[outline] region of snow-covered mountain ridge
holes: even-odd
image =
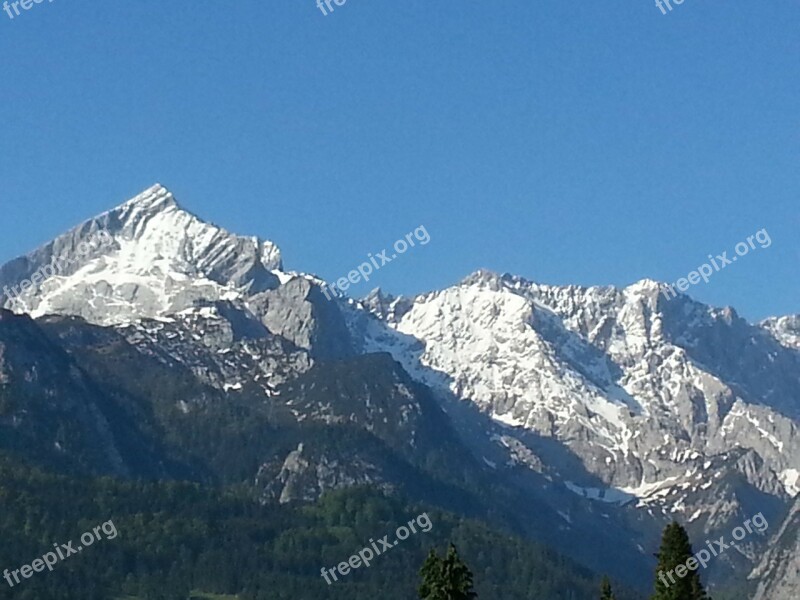
[[[500,423],[561,441],[581,458],[588,472],[601,478],[606,485],[644,499],[657,490],[674,487],[702,472],[706,458],[744,447],[753,449],[771,468],[769,487],[788,495],[797,495],[800,442],[797,433],[797,399],[800,395],[800,361],[796,350],[778,344],[769,327],[750,326],[728,309],[707,308],[684,296],[669,302],[661,295],[662,285],[646,279],[622,290],[608,287],[581,288],[539,285],[516,277],[479,272],[450,288],[411,299],[370,297],[363,305],[399,335],[388,335],[383,326],[366,326],[366,349],[388,351],[411,372],[430,385],[474,402]],[[744,331],[743,343],[762,346],[769,358],[754,363],[773,384],[770,390],[723,376],[740,368],[734,347],[730,357],[718,357],[704,352],[710,336],[736,337]]]

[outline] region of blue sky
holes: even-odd
[[[360,296],[376,285],[396,293],[414,293],[451,285],[479,267],[512,273],[545,283],[626,285],[644,277],[672,282],[764,227],[773,241],[690,290],[692,296],[715,305],[732,305],[749,319],[798,312],[800,248],[800,4],[795,0],[688,0],[664,16],[650,0],[504,0],[500,2],[350,0],[325,17],[310,0],[80,2],[56,0],[36,5],[12,20],[0,11],[0,205],[2,209],[1,262],[25,252],[80,221],[109,208],[158,181],[171,189],[186,209],[238,233],[259,235],[279,243],[287,267],[336,279],[422,223],[431,235],[431,243],[408,253],[349,291]]]

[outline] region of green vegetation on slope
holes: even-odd
[[[392,539],[397,528],[425,510],[362,487],[327,494],[318,504],[301,506],[259,505],[241,488],[210,489],[193,483],[121,481],[109,478],[81,479],[47,473],[0,454],[0,569],[16,569],[49,551],[54,544],[77,540],[81,533],[111,519],[120,534],[115,539],[101,541],[56,565],[53,572],[37,573],[12,589],[0,581],[0,598],[27,600],[96,600],[129,597],[145,599],[186,599],[196,589],[208,594],[232,595],[244,600],[267,598],[277,600],[370,599],[407,600],[417,595],[418,571],[431,547],[443,548],[452,541],[473,571],[478,598],[495,600],[536,598],[595,599],[597,584],[593,574],[548,550],[508,535],[494,532],[483,525],[432,509],[427,511],[434,525],[430,533],[418,533],[377,557],[369,569],[360,568],[328,586],[320,574],[320,568],[334,566],[386,533]]]

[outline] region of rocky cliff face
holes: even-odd
[[[796,495],[798,487],[796,467],[800,462],[796,425],[800,390],[800,354],[778,342],[770,327],[749,325],[730,309],[712,309],[682,297],[666,301],[659,284],[646,280],[625,289],[542,286],[512,277],[480,272],[452,288],[411,299],[368,298],[363,305],[375,315],[375,321],[355,320],[357,330],[365,336],[364,349],[388,351],[421,380],[476,403],[500,423],[561,440],[584,458],[586,466],[610,485],[645,496],[645,488],[658,487],[668,477],[682,478],[689,465],[696,471],[707,457],[742,447],[751,448],[767,461],[775,476],[769,492]]]
[[[750,575],[750,579],[758,584],[754,600],[794,600],[800,596],[800,498],[796,498],[787,516],[775,533],[769,545],[769,549],[763,556],[757,566]]]
[[[445,396],[469,400],[504,429],[489,435],[498,447],[508,449],[500,467],[516,471],[521,463],[539,472],[544,464],[549,476],[574,493],[600,503],[631,504],[657,517],[682,519],[698,540],[726,533],[760,510],[775,521],[800,488],[800,438],[797,431],[800,364],[790,318],[752,326],[731,310],[710,308],[682,296],[668,300],[659,283],[645,280],[625,289],[543,286],[511,276],[479,272],[452,288],[409,299],[372,295],[361,305],[375,317],[352,316],[354,336],[363,338],[365,351],[389,351],[410,373]],[[765,541],[764,537],[715,563],[712,569],[749,570]]]

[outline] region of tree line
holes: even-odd
[[[692,548],[687,532],[679,523],[673,522],[666,527],[663,533],[660,549],[657,555],[658,561],[654,586],[654,592],[649,600],[711,600],[703,586],[696,568],[692,570],[684,569],[685,575],[677,578],[674,574],[678,566],[684,566],[693,555]],[[473,574],[459,555],[456,547],[451,543],[445,555],[440,557],[435,550],[431,550],[419,573],[421,580],[418,590],[419,600],[476,600],[478,596],[474,589]],[[601,581],[599,600],[617,600],[609,579],[606,575]]]

